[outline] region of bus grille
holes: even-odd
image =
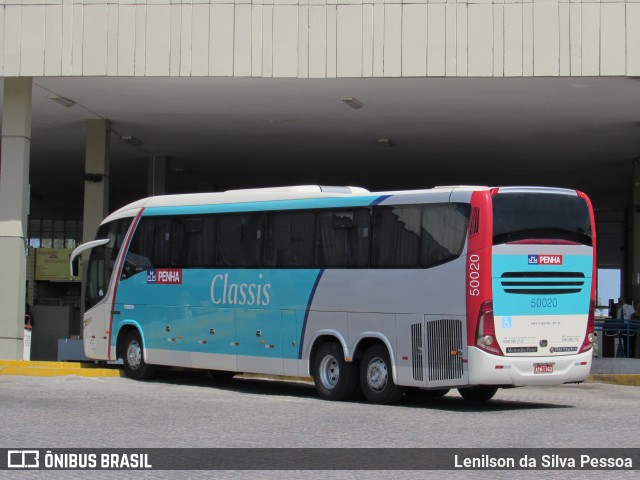
[[[423,365],[423,347],[422,324],[419,323],[411,325],[412,354],[413,379],[420,381],[424,380]]]
[[[463,364],[462,353],[463,349],[462,336],[462,321],[456,320],[443,319],[427,322],[426,328],[426,334],[428,349],[428,373],[430,381],[446,380],[462,378],[463,374]]]
[[[505,292],[511,294],[542,295],[551,295],[579,293],[583,289],[585,282],[585,277],[583,273],[579,272],[504,272],[501,277],[501,284]]]

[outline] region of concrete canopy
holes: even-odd
[[[510,185],[515,184],[560,186],[580,189],[590,194],[598,211],[621,210],[632,202],[633,162],[640,157],[640,81],[622,77],[576,78],[533,78],[295,79],[207,78],[34,78],[31,160],[31,216],[81,218],[82,208],[86,119],[104,118],[111,121],[111,210],[146,195],[147,160],[151,154],[168,156],[167,193],[296,184],[358,185],[372,190],[419,188],[448,184]],[[68,109],[49,99],[56,94],[76,102]],[[340,98],[353,96],[365,106],[359,109],[351,108]],[[130,136],[142,142],[136,148],[122,139]],[[392,148],[380,146],[378,139],[390,139]]]

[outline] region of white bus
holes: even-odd
[[[86,357],[101,360],[123,359],[126,375],[140,380],[149,377],[156,366],[176,366],[232,373],[241,372],[313,377],[319,396],[331,400],[347,400],[360,390],[371,403],[396,403],[405,391],[440,397],[455,387],[466,400],[487,401],[502,387],[582,382],[590,374],[595,292],[595,232],[592,208],[588,196],[574,190],[533,187],[440,187],[426,190],[373,193],[354,187],[301,186],[153,197],[137,201],[114,212],[101,223],[95,240],[76,248],[71,259],[90,249],[84,287],[83,339]]]

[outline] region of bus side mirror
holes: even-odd
[[[72,277],[77,277],[79,272],[79,262],[80,256],[77,256],[72,260],[71,265],[71,273]]]

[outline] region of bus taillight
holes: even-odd
[[[483,303],[480,307],[476,332],[476,346],[481,349],[493,354],[502,356],[503,353],[496,339],[492,301],[488,301]]]
[[[587,327],[585,337],[582,345],[580,349],[580,353],[586,352],[592,348],[595,337],[594,330],[595,332],[595,321],[594,317],[595,313],[595,301],[591,300],[590,304]]]

